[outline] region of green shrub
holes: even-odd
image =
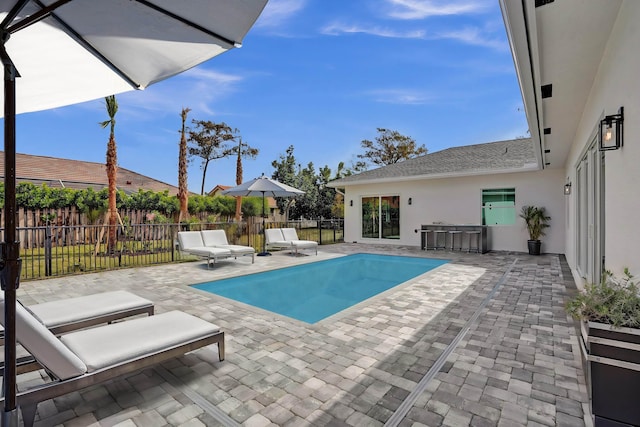
[[[610,271],[605,271],[600,284],[592,284],[585,286],[585,290],[581,292],[566,304],[567,312],[575,319],[609,324],[615,327],[621,327],[640,328],[640,296],[638,292],[638,287],[629,271],[625,268],[623,278],[616,278]]]

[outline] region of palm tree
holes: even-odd
[[[188,199],[187,176],[187,150],[186,127],[185,125],[188,113],[192,110],[188,108],[183,108],[181,114],[182,121],[181,136],[179,147],[178,179],[179,190],[178,191],[178,198],[180,202],[180,209],[178,221],[179,223],[182,219],[186,219],[188,215]]]
[[[100,123],[103,129],[110,125],[110,133],[106,155],[106,166],[108,182],[108,223],[109,227],[108,240],[108,249],[111,254],[115,251],[116,243],[117,208],[116,203],[117,156],[117,153],[114,128],[115,128],[115,116],[118,110],[118,104],[114,95],[105,97],[106,107],[109,119]]]
[[[236,176],[236,184],[238,185],[242,184],[243,176],[242,157],[255,158],[260,150],[251,147],[247,144],[242,142],[242,138],[238,138],[238,145],[236,148],[237,155]],[[236,197],[235,221],[240,222],[242,203],[242,197]]]

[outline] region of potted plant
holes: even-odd
[[[640,298],[638,287],[629,271],[625,269],[623,278],[616,277],[606,270],[600,283],[587,285],[585,289],[567,303],[566,310],[575,319],[581,321],[581,346],[586,369],[586,378],[590,393],[592,413],[595,418],[595,426],[624,425],[640,425],[640,406],[637,401],[637,397],[640,393]]]
[[[549,227],[548,221],[552,218],[546,215],[546,211],[544,207],[539,207],[528,205],[524,205],[521,210],[520,217],[525,220],[526,225],[529,236],[528,245],[528,250],[530,255],[540,255],[541,244],[540,237],[545,235],[544,230]]]

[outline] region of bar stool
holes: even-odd
[[[445,230],[433,230],[434,234],[434,250],[441,249],[445,250],[446,248],[446,241],[447,231]],[[440,236],[442,236],[442,243],[440,243]]]
[[[423,232],[425,237],[424,248],[426,250],[435,249],[435,241],[433,235],[433,231],[431,230],[422,230],[422,234]],[[432,236],[431,239],[432,243],[430,247],[429,241],[429,237]]]
[[[467,236],[468,244],[467,251],[468,253],[472,251],[472,250],[479,254],[480,250],[480,238],[481,232],[479,231],[464,231]],[[472,238],[474,241],[476,246],[472,246]]]
[[[458,236],[458,241],[459,243],[458,250],[462,250],[462,231],[460,230],[449,230],[448,233],[450,237],[451,241],[451,244],[450,248],[452,252],[454,249],[454,245],[456,236]]]

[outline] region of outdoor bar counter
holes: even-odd
[[[488,227],[484,225],[464,224],[429,224],[425,225],[421,225],[421,250],[456,248],[460,250],[468,250],[475,251],[474,247],[477,243],[477,252],[484,253],[488,252],[489,244]],[[445,240],[438,240],[435,231],[445,231],[443,238]],[[479,233],[479,237],[465,232],[475,231]],[[452,234],[448,233],[450,231],[460,231],[457,237]],[[439,246],[441,242],[443,246]]]

